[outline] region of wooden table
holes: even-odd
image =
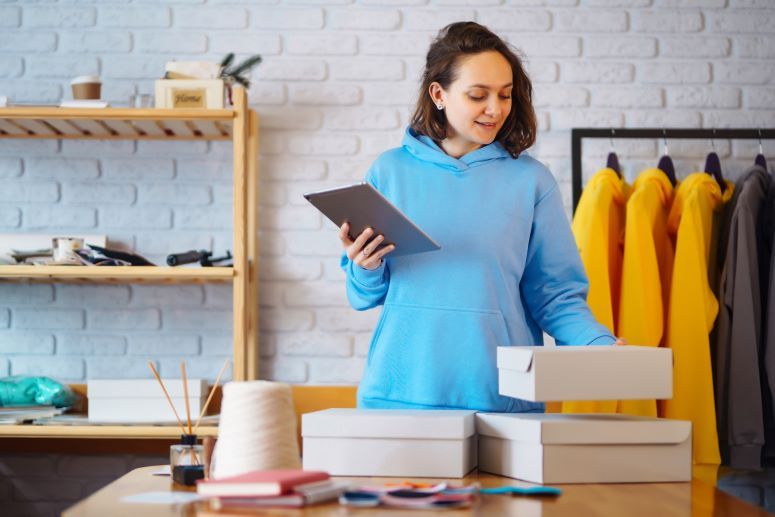
[[[587,516],[695,516],[731,516],[740,517],[768,515],[764,510],[737,499],[699,480],[686,483],[567,485],[561,485],[564,494],[557,498],[518,497],[498,495],[481,495],[470,509],[443,511],[413,511],[384,508],[349,509],[332,502],[303,509],[271,509],[215,511],[207,501],[182,505],[122,504],[121,497],[147,492],[186,489],[172,484],[170,478],[150,475],[160,467],[143,467],[132,471],[64,512],[63,517],[164,517],[175,516],[196,517],[236,515],[260,515],[310,517],[347,516],[382,516],[396,514],[400,517],[441,515],[448,516],[476,515],[487,516],[515,515],[522,517]],[[525,484],[515,480],[474,471],[461,482],[466,484],[478,481],[484,487]],[[396,481],[396,478],[344,478],[356,484],[379,484]],[[451,480],[459,484],[461,480]]]

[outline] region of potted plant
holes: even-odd
[[[256,66],[261,63],[262,59],[261,55],[253,55],[238,64],[234,64],[235,53],[228,53],[223,59],[220,64],[221,71],[219,77],[223,80],[227,89],[229,105],[232,105],[232,85],[239,84],[247,89],[250,85],[249,72]]]

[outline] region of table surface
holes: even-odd
[[[562,488],[563,494],[557,498],[529,497],[494,495],[480,495],[471,508],[461,510],[437,511],[414,511],[383,508],[353,509],[341,507],[335,502],[312,506],[302,509],[214,510],[207,501],[178,505],[134,504],[121,502],[121,497],[148,492],[193,489],[174,485],[169,477],[151,475],[161,467],[143,467],[132,471],[64,512],[63,517],[122,517],[162,517],[175,516],[196,517],[257,514],[277,516],[316,517],[349,515],[380,516],[397,514],[408,517],[414,515],[518,515],[522,517],[587,516],[696,516],[731,516],[740,517],[769,515],[764,510],[737,499],[699,480],[683,483],[615,484],[556,485]],[[464,479],[448,480],[456,484],[479,482],[483,487],[512,486],[531,486],[517,480],[474,471]],[[343,478],[356,484],[369,485],[397,482],[396,478]],[[430,482],[425,478],[417,481]]]

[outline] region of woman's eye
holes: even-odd
[[[470,98],[471,99],[475,101],[482,101],[486,98],[483,96],[469,96]]]
[[[511,98],[510,94],[509,96],[500,96],[502,100],[507,100],[511,99]]]

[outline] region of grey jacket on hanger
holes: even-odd
[[[720,246],[726,246],[725,260],[722,268],[719,295],[719,313],[715,347],[715,381],[717,422],[722,461],[736,468],[760,468],[762,448],[765,442],[762,394],[763,382],[760,372],[760,359],[763,345],[762,292],[760,264],[769,263],[769,256],[763,258],[764,247],[761,242],[761,217],[770,182],[769,174],[762,167],[754,166],[747,171],[736,184],[727,242],[721,242]]]
[[[763,246],[768,257],[762,268],[762,289],[766,291],[765,299],[763,343],[764,364],[762,366],[765,371],[764,391],[763,389],[765,408],[765,428],[766,438],[764,458],[766,464],[772,464],[775,453],[775,181],[771,181],[768,195],[763,214]]]

